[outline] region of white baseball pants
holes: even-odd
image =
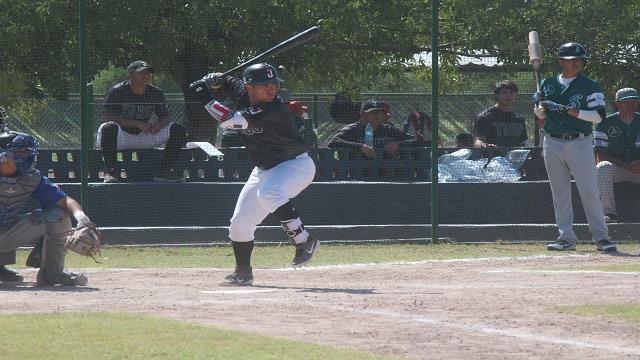
[[[308,154],[304,153],[293,159],[283,162],[268,170],[262,170],[256,167],[245,184],[238,198],[229,229],[229,236],[232,241],[239,242],[248,242],[253,240],[256,228],[267,216],[299,194],[311,183],[315,175],[315,164]]]

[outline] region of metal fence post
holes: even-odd
[[[90,131],[91,116],[89,112],[89,87],[87,83],[87,54],[86,27],[86,0],[78,0],[79,16],[79,50],[80,108],[81,117],[80,122],[81,132],[81,146],[80,161],[81,167],[80,176],[81,180],[80,197],[81,206],[86,209],[88,205],[87,190],[88,186],[89,144],[87,135]]]
[[[439,51],[438,53],[439,39],[438,33],[439,27],[438,19],[439,9],[439,0],[432,0],[432,53],[432,128],[431,151],[431,243],[438,241],[439,209],[438,180],[438,137],[439,119],[438,115],[439,109]]]

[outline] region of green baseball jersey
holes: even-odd
[[[606,117],[604,121],[597,125],[595,133],[595,144],[596,150],[601,149],[607,149],[609,153],[624,161],[640,160],[640,113],[635,113],[634,120],[628,124],[624,123],[620,118],[618,113],[614,113]]]
[[[577,110],[597,110],[604,109],[605,105],[603,92],[599,84],[595,81],[582,75],[578,75],[566,88],[559,82],[558,76],[546,78],[542,82],[541,86],[546,100],[569,106]],[[584,120],[579,119],[568,114],[547,111],[544,129],[548,133],[554,135],[560,135],[570,133],[577,133],[592,134],[592,123]]]

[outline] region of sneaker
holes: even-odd
[[[617,244],[612,242],[611,241],[607,239],[603,239],[596,242],[596,247],[597,251],[601,251],[607,253],[616,252],[617,250]]]
[[[309,236],[306,242],[302,243],[296,244],[296,253],[291,265],[294,267],[299,267],[304,265],[309,262],[320,247],[320,243],[318,239],[313,236]]]
[[[616,214],[610,213],[604,215],[606,223],[618,223],[618,219]]]
[[[103,182],[106,183],[118,183],[119,181],[119,179],[110,173],[105,172],[104,175]]]
[[[184,182],[187,180],[184,176],[183,172],[179,172],[172,169],[167,169],[169,170],[165,170],[161,171],[153,177],[153,181],[160,182],[168,182],[172,183],[179,182]]]
[[[576,249],[576,244],[565,240],[559,240],[559,241],[547,245],[547,250],[552,251],[575,251]]]
[[[252,286],[253,282],[252,268],[250,267],[247,269],[236,268],[233,273],[229,274],[224,279],[219,285],[224,286]]]
[[[22,275],[16,271],[12,269],[10,269],[3,265],[0,265],[0,282],[22,282],[24,279]]]
[[[36,282],[37,286],[53,286],[59,284],[66,286],[83,286],[87,284],[88,280],[86,276],[81,273],[77,273],[65,270],[58,276],[54,277],[47,276],[44,269],[40,269],[37,275],[37,280]]]

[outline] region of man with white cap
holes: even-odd
[[[595,133],[595,145],[596,153],[598,186],[605,216],[605,220],[609,223],[614,223],[618,221],[618,215],[615,202],[613,188],[613,183],[626,182],[640,183],[640,115],[637,111],[640,98],[638,91],[632,88],[624,88],[616,91],[615,102],[616,112],[607,116],[606,120],[597,125]]]

